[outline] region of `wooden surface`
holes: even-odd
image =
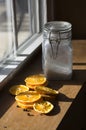
[[[85,82],[79,92],[72,104],[66,113],[61,122],[59,125],[56,130],[65,130],[63,129],[70,130],[86,130],[86,82]]]
[[[30,112],[26,112],[21,109],[22,108],[17,108],[16,105],[17,105],[15,101],[14,96],[11,96],[9,93],[9,89],[12,85],[17,84],[25,84],[24,80],[28,75],[33,74],[42,73],[42,69],[41,50],[39,54],[34,57],[30,63],[29,62],[22,67],[22,68],[8,84],[6,84],[0,94],[0,130],[41,130],[56,130],[60,124],[62,120],[65,116],[68,110],[70,109],[72,102],[76,101],[74,100],[78,93],[80,91],[83,84],[86,80],[86,41],[84,40],[76,40],[72,42],[73,44],[73,75],[71,80],[67,81],[49,81],[49,86],[56,89],[60,92],[58,96],[58,98],[54,103],[55,107],[53,111],[50,114],[46,115],[41,115],[33,111],[32,110],[31,115],[27,114]],[[63,130],[62,128],[61,130]]]

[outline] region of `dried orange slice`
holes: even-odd
[[[33,107],[36,112],[37,110],[37,112],[46,114],[50,112],[54,107],[54,105],[48,101],[41,101],[43,102],[38,102],[34,103]]]
[[[41,74],[36,74],[38,75],[34,75],[28,76],[25,80],[25,82],[29,84],[30,85],[40,85],[44,84],[47,80],[45,76]]]
[[[24,109],[33,108],[33,103],[27,104],[22,103],[17,101],[17,105],[22,108]]]
[[[39,100],[40,98],[41,100],[41,95],[37,93],[31,94],[33,93],[24,92],[26,93],[22,93],[18,95],[15,97],[16,101],[18,101],[18,102],[26,104],[33,103]]]
[[[59,92],[51,88],[43,86],[37,86],[35,89],[36,91],[43,94],[56,95],[59,93]]]
[[[47,86],[48,85],[48,81],[45,82],[45,83],[41,85],[42,84],[36,85],[31,85],[27,82],[26,81],[26,86],[33,90],[36,90],[34,89],[38,86]]]
[[[13,95],[17,95],[23,92],[25,92],[29,90],[29,88],[27,86],[23,85],[16,85],[12,86],[9,90],[9,92]]]

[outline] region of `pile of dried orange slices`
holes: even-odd
[[[37,74],[39,75],[33,75],[29,76],[25,79],[26,85],[27,86],[31,89],[33,89],[33,90],[38,86],[45,86],[49,83],[48,82],[45,76],[41,74]]]
[[[47,99],[54,97],[56,97],[58,95],[58,91],[55,90],[48,87],[47,86],[48,82],[45,76],[41,74],[36,74],[38,75],[33,75],[26,77],[25,81],[26,85],[15,85],[10,88],[9,91],[12,95],[15,95],[15,99],[17,103],[18,106],[24,109],[27,109],[32,108],[36,111],[40,113],[44,113],[45,114],[50,112],[54,107],[54,105],[48,100]],[[45,99],[46,97],[46,101]]]

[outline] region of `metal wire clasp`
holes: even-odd
[[[54,37],[51,36],[52,32],[50,30],[49,37],[49,42],[51,46],[52,56],[54,59],[57,57],[59,45],[61,41],[61,35],[59,30],[57,33],[56,35],[55,33],[55,37],[53,36]],[[56,47],[53,45],[56,44]]]

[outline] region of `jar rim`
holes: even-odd
[[[57,32],[61,31],[62,31],[62,32],[71,30],[72,26],[72,24],[68,22],[64,21],[50,21],[52,22],[47,22],[44,26],[44,30],[49,31],[57,31],[55,32],[59,31]]]

